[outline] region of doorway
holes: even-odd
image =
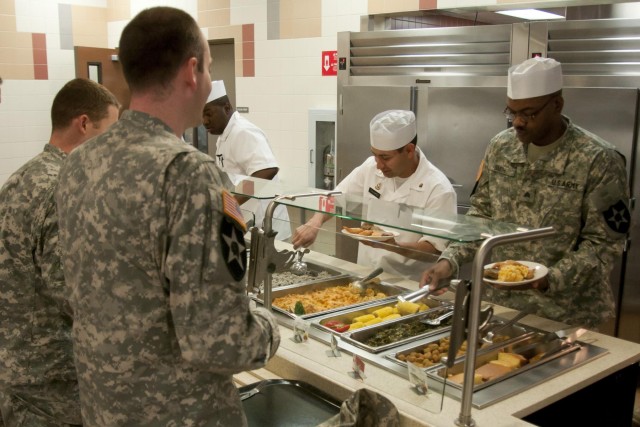
[[[130,93],[125,79],[121,67],[116,49],[94,48],[77,46],[74,48],[75,58],[75,65],[76,77],[89,79],[101,84],[113,93],[121,104],[121,112],[129,107],[130,99]]]
[[[210,72],[212,80],[223,80],[225,85],[226,92],[232,106],[236,108],[235,60],[235,48],[234,39],[229,39],[210,40],[209,44],[212,61]],[[213,157],[215,156],[218,136],[209,134],[204,131],[208,138],[207,142],[208,154]]]
[[[103,85],[114,94],[122,106],[121,111],[127,110],[130,103],[130,93],[118,57],[117,49],[96,48],[77,46],[74,48],[76,77],[91,79]],[[210,72],[212,80],[224,80],[226,93],[235,109],[236,92],[235,75],[235,50],[234,38],[229,39],[209,40],[209,45],[212,61]],[[215,156],[217,136],[209,135],[203,125],[189,130],[184,135],[184,140],[212,156]]]

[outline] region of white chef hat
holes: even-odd
[[[223,80],[219,80],[215,81],[212,81],[212,88],[206,103],[208,103],[226,95],[225,85]]]
[[[527,99],[551,94],[561,90],[563,85],[561,64],[555,60],[551,58],[534,57],[527,60],[518,65],[510,67],[508,73],[508,87],[507,96],[511,99]]]
[[[412,111],[402,110],[388,110],[378,114],[370,121],[370,143],[373,148],[384,151],[391,151],[403,147],[414,139],[416,135],[416,124],[415,115]]]

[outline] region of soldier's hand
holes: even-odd
[[[434,290],[437,288],[440,281],[451,277],[452,273],[452,268],[450,262],[445,259],[439,261],[429,269],[423,272],[419,287],[429,286],[433,295],[439,295],[445,292],[447,288],[442,288],[436,291]]]
[[[543,293],[547,291],[548,290],[550,285],[546,276],[544,277],[539,279],[531,283],[531,287]]]

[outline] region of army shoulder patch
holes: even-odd
[[[622,234],[626,234],[629,230],[631,219],[629,209],[623,200],[619,200],[602,210],[603,218],[608,227],[614,232]]]
[[[230,193],[224,190],[222,195],[223,203],[223,216],[220,228],[221,244],[221,248],[223,259],[230,273],[235,280],[240,281],[244,276],[247,269],[247,257],[246,244],[244,238],[244,234],[247,228],[237,201]]]

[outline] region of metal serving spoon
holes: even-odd
[[[352,286],[358,290],[359,290],[360,295],[365,295],[367,287],[367,283],[379,275],[383,272],[383,268],[379,267],[360,280],[353,282]]]
[[[309,253],[309,249],[305,249],[296,251],[297,259],[290,268],[290,271],[294,274],[300,276],[306,274],[308,271],[308,267],[306,263],[302,261],[304,254]]]

